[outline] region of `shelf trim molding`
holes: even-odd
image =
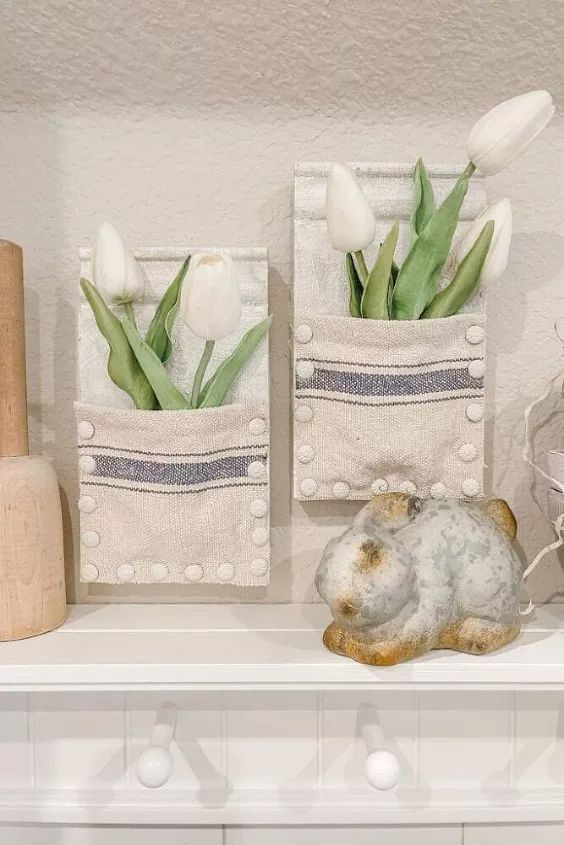
[[[0,645],[0,691],[9,691],[206,690],[435,690],[564,690],[564,605],[550,605],[537,609],[536,617],[513,644],[491,655],[475,656],[449,652],[434,652],[418,660],[392,667],[369,667],[329,653],[322,645],[322,632],[330,617],[325,605],[116,605],[74,605],[63,628],[37,638]]]

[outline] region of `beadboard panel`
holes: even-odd
[[[6,826],[0,824],[0,840],[7,845],[158,845],[212,845],[223,845],[223,835],[221,827],[200,827],[196,828],[178,827],[124,827],[106,826],[92,827],[88,826],[28,825]]]
[[[28,711],[28,695],[21,693],[0,696],[0,789],[9,787],[14,788],[30,788],[33,784],[33,739],[30,735],[31,722]]]
[[[278,789],[287,793],[316,787],[318,773],[318,716],[317,697],[315,693],[303,694],[287,693],[250,695],[243,693],[236,693],[226,696],[227,767],[230,786],[261,789]]]
[[[513,785],[518,788],[541,788],[549,784],[557,785],[564,783],[564,701],[562,696],[546,693],[516,694],[515,753],[512,760]]]
[[[0,840],[11,845],[154,845],[157,841],[161,845],[285,845],[290,839],[294,845],[310,845],[315,842],[324,845],[341,845],[346,839],[357,845],[454,845],[530,845],[532,840],[537,845],[560,845],[564,839],[564,824],[521,824],[517,825],[473,825],[461,827],[456,825],[438,826],[328,826],[306,827],[285,826],[273,827],[175,827],[137,826],[133,827],[70,825],[0,825]]]
[[[70,693],[64,696],[40,693],[32,697],[35,788],[40,789],[91,789],[111,786],[116,788],[124,785],[125,765],[125,739],[124,696],[120,693],[112,694],[96,693],[85,696],[78,693]]]
[[[360,826],[348,827],[303,827],[226,827],[224,845],[287,845],[289,840],[294,845],[341,845],[347,841],[357,845],[462,845],[462,830],[461,826],[424,827]]]
[[[520,825],[464,826],[464,845],[529,845],[533,842],[537,845],[561,845],[564,841],[564,824],[521,824]]]
[[[1,697],[0,726],[0,822],[42,822],[75,824],[236,825],[422,825],[527,821],[564,822],[560,693],[413,691],[379,690],[375,685],[372,690],[314,691],[161,692],[31,693],[6,693]],[[177,708],[175,733],[170,746],[173,767],[170,779],[160,788],[148,789],[139,782],[136,766],[141,753],[149,747],[158,711],[167,702]],[[369,723],[379,726],[378,743],[396,755],[400,769],[399,785],[390,791],[376,791],[365,778],[365,762],[369,751],[360,729],[368,713]]]
[[[512,695],[506,693],[486,694],[477,698],[460,693],[445,693],[432,695],[422,695],[420,699],[420,761],[421,783],[432,788],[463,788],[478,787],[485,789],[509,787],[513,729],[512,724]]]

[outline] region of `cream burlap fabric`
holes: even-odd
[[[193,411],[147,411],[114,409],[76,402],[80,476],[81,546],[81,575],[84,581],[107,583],[218,583],[249,586],[266,584],[269,576],[268,487],[268,409],[262,405],[233,405]]]
[[[295,334],[295,379],[294,462],[295,494],[298,499],[369,499],[373,493],[397,490],[415,491],[422,496],[457,497],[481,495],[483,482],[484,340],[485,317],[481,314],[463,314],[443,319],[411,321],[378,321],[339,317],[320,317],[304,314],[299,316]]]

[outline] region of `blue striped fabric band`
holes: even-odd
[[[346,394],[354,396],[379,397],[389,397],[410,396],[466,390],[481,390],[483,386],[483,378],[475,378],[470,375],[467,367],[450,369],[443,369],[404,373],[382,373],[334,370],[316,367],[311,378],[296,378],[296,386],[297,390],[317,391]]]
[[[95,468],[90,476],[144,484],[182,487],[226,480],[235,480],[247,477],[249,465],[255,461],[266,462],[267,456],[266,451],[249,454],[222,457],[207,461],[187,462],[168,462],[97,453],[89,453],[95,461]]]

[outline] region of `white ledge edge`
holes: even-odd
[[[416,163],[398,162],[347,162],[354,171],[365,176],[372,176],[396,178],[401,177],[412,177]],[[469,163],[466,161],[459,164],[426,164],[427,172],[431,178],[458,178]],[[296,162],[295,167],[295,176],[309,177],[328,176],[331,167],[334,162]],[[485,178],[479,171],[472,176],[474,180],[481,180]]]
[[[227,248],[215,246],[187,246],[185,247],[142,247],[131,250],[136,259],[144,261],[184,260],[188,255],[206,253],[220,253],[228,255],[235,261],[267,261],[268,251],[266,247],[235,247]],[[79,250],[79,257],[81,261],[91,260],[92,255],[92,248],[82,246]]]

